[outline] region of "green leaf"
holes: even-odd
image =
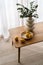
[[[25,9],[28,14],[28,11],[30,11],[26,6],[25,8]]]
[[[17,8],[17,10],[21,10],[19,11],[23,12],[23,8]]]
[[[30,7],[32,10],[33,3],[36,1],[32,1],[31,3],[30,1]]]
[[[30,6],[32,6],[35,1],[31,1],[33,2],[30,2]]]
[[[23,18],[23,15],[20,15],[20,18]]]
[[[35,1],[33,1],[29,3],[32,4],[32,6]]]
[[[38,5],[34,5],[33,8],[33,9],[37,9]]]
[[[34,14],[33,17],[38,18],[38,14]]]
[[[17,8],[17,10],[23,10],[23,8]]]
[[[21,13],[22,15],[24,11],[23,8],[17,8],[17,11],[18,9]]]
[[[22,6],[24,9],[24,5],[18,3],[15,5],[20,6]]]
[[[39,6],[37,5],[34,7],[37,8]]]
[[[32,12],[33,14],[36,10],[37,9],[32,9],[31,13]]]

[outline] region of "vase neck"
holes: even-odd
[[[29,20],[33,19],[31,18],[33,17],[29,17]]]

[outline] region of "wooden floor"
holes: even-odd
[[[1,40],[0,43],[0,65],[39,65],[43,65],[43,42],[42,42],[28,46],[21,48],[21,63],[19,64],[17,61],[17,49],[13,46],[11,44],[11,40],[10,40],[6,42],[5,40]]]

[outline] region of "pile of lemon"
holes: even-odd
[[[31,32],[27,32],[26,31],[25,36],[30,39],[31,38],[33,37],[33,33]]]

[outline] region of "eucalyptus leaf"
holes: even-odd
[[[19,10],[21,13],[20,18],[31,17],[33,17],[38,18],[38,14],[37,13],[35,14],[33,13],[37,11],[38,4],[34,4],[35,1],[31,1],[33,2],[30,2],[30,9],[29,9],[23,5],[18,3],[15,5],[20,6],[22,7],[18,7],[17,10]],[[34,14],[34,15],[33,16],[33,14]]]
[[[34,14],[33,17],[38,18],[38,14]]]

